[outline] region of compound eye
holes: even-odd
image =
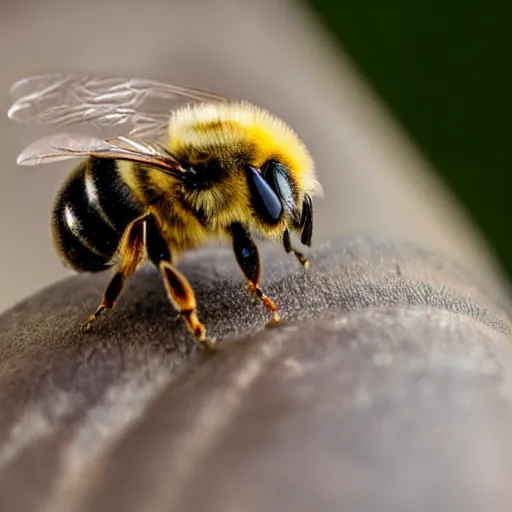
[[[252,166],[246,167],[246,174],[252,201],[252,206],[262,221],[268,224],[277,224],[281,218],[283,211],[283,207],[279,198],[274,191],[262,176],[259,170]]]
[[[271,160],[265,163],[262,167],[262,173],[265,180],[275,192],[283,206],[283,207],[287,214],[298,220],[297,217],[297,209],[295,197],[288,169],[284,165],[279,162]]]

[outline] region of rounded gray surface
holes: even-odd
[[[92,511],[208,510],[213,511],[354,511],[509,510],[511,494],[508,475],[512,474],[510,443],[512,380],[508,299],[439,257],[409,245],[400,246],[368,240],[338,240],[313,252],[311,271],[305,274],[297,262],[278,248],[263,245],[263,289],[278,303],[284,324],[276,329],[262,329],[267,316],[261,305],[252,301],[230,250],[213,248],[188,256],[179,266],[196,289],[200,316],[220,344],[217,353],[198,352],[182,322],[176,320],[156,271],[144,268],[131,281],[117,306],[86,334],[79,329],[99,300],[109,275],[77,276],[46,290],[0,317],[0,493],[3,510]]]

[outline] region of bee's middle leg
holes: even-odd
[[[206,336],[206,328],[200,321],[197,314],[197,307],[195,295],[192,287],[186,277],[176,268],[172,265],[172,255],[168,244],[162,235],[156,219],[151,214],[146,220],[146,247],[149,259],[160,270],[169,299],[177,311],[187,327],[197,339],[200,342],[209,348],[213,348],[214,342]]]
[[[242,225],[236,223],[231,226],[231,232],[233,244],[233,248],[237,262],[248,282],[249,289],[252,294],[261,300],[268,311],[272,313],[272,318],[267,324],[268,327],[279,324],[280,318],[275,304],[262,290],[259,285],[261,270],[260,259],[257,247],[247,231]]]
[[[119,246],[120,262],[117,271],[110,280],[103,295],[102,302],[95,311],[89,318],[86,328],[89,329],[94,321],[106,310],[112,309],[122,290],[127,279],[132,275],[143,260],[144,256],[144,225],[145,217],[141,217],[129,224],[122,237]]]

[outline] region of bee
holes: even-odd
[[[283,121],[262,108],[205,90],[162,83],[147,79],[58,74],[29,77],[15,83],[11,89],[13,100],[7,117],[20,122],[62,126],[84,124],[82,133],[57,133],[38,140],[24,149],[16,159],[19,165],[34,165],[81,157],[82,161],[72,171],[58,192],[51,215],[52,234],[55,247],[65,264],[78,272],[99,272],[113,267],[114,271],[98,307],[88,319],[87,328],[105,311],[113,308],[126,282],[144,262],[149,260],[159,271],[170,301],[199,345],[210,347],[214,345],[198,315],[195,293],[187,278],[176,267],[177,258],[214,240],[230,244],[251,293],[261,301],[271,316],[267,326],[279,324],[280,318],[277,307],[260,286],[261,265],[258,250],[253,237],[261,237],[280,244],[308,270],[309,260],[292,245],[291,234],[295,232],[304,246],[311,246],[313,230],[313,196],[322,194],[311,155],[299,136]]]

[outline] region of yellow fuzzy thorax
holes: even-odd
[[[308,151],[296,133],[286,124],[267,111],[247,103],[198,104],[184,107],[173,112],[168,125],[169,150],[174,155],[192,158],[197,154],[199,160],[203,154],[214,152],[220,159],[233,160],[231,153],[246,149],[250,154],[251,164],[259,168],[268,160],[273,159],[278,160],[286,166],[301,190],[315,196],[322,192],[316,179],[313,161]]]

